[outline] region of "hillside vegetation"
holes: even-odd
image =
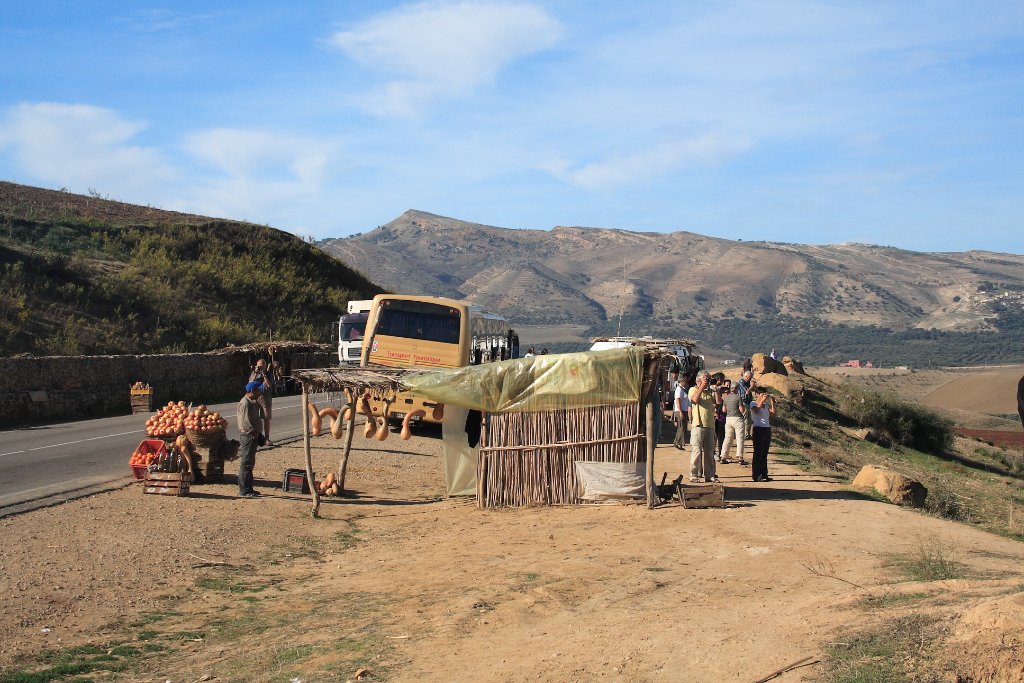
[[[0,183],[0,354],[96,354],[198,351],[267,338],[327,340],[330,325],[344,312],[347,300],[365,298],[382,291],[361,274],[293,235],[269,227],[133,206],[103,199]]]
[[[975,251],[960,253],[923,253],[865,244],[815,245],[732,241],[685,232],[645,233],[603,228],[557,227],[551,230],[515,230],[483,225],[409,210],[400,217],[365,234],[322,242],[327,251],[372,273],[381,285],[395,291],[462,297],[506,315],[516,326],[573,324],[587,326],[586,336],[615,334],[622,314],[622,333],[695,336],[706,348],[725,349],[740,357],[773,346],[813,364],[829,364],[857,357],[888,365],[952,365],[1024,361],[1024,256]],[[569,344],[546,344],[550,349],[569,350]]]
[[[1024,459],[1019,452],[957,437],[953,433],[953,422],[915,400],[904,399],[889,391],[875,391],[856,384],[836,384],[813,377],[794,373],[789,376],[802,387],[802,393],[788,400],[776,395],[780,407],[778,417],[773,419],[773,443],[784,448],[784,459],[850,483],[863,465],[873,464],[888,467],[923,483],[929,489],[924,511],[949,519],[978,526],[987,530],[1019,540],[1024,540]],[[853,438],[843,429],[870,428],[884,436],[889,445],[881,445]]]

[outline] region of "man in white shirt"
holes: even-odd
[[[689,427],[689,420],[690,400],[688,396],[688,378],[684,376],[677,382],[674,394],[673,405],[673,414],[678,416],[677,428],[673,443],[676,448],[682,450],[686,445]]]

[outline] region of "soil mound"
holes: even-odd
[[[1024,604],[1024,592],[985,601],[965,612],[955,626],[951,641],[959,646],[956,661],[950,665],[958,676],[958,680],[977,681],[1010,682],[1024,681]]]

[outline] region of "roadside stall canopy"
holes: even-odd
[[[445,404],[491,413],[528,412],[631,403],[640,401],[644,349],[637,347],[600,351],[534,356],[460,368],[411,373],[401,378],[402,388]]]
[[[303,384],[304,391],[345,391],[353,398],[367,392],[382,397],[409,390],[446,406],[442,423],[442,436],[445,446],[443,458],[448,495],[473,495],[476,491],[479,442],[467,442],[468,413],[472,410],[495,414],[524,413],[617,406],[637,405],[645,394],[645,349],[640,346],[607,350],[536,356],[452,369],[389,368],[376,366],[361,368],[327,368],[294,371],[292,375]],[[346,443],[338,478],[343,485],[354,417],[351,412],[347,429]],[[307,452],[307,470],[312,477],[308,433],[304,440]],[[314,515],[320,501],[314,491]],[[629,436],[630,442],[639,436]]]

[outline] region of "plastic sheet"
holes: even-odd
[[[447,496],[476,496],[477,471],[476,465],[479,446],[469,446],[466,431],[467,409],[455,406],[446,406],[444,417],[442,421],[443,459]]]
[[[410,374],[402,379],[403,387],[437,402],[493,413],[553,410],[565,408],[620,404],[639,401],[643,360],[643,349],[636,347],[600,351],[544,355],[453,369]]]
[[[634,499],[646,499],[645,472],[645,462],[628,462],[624,463],[614,462],[574,461],[574,465],[576,477],[582,490],[581,499],[590,501]]]

